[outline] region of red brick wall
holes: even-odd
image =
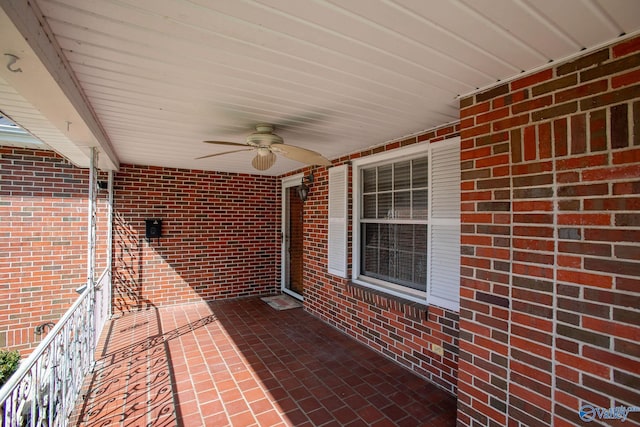
[[[304,252],[305,280],[304,287],[305,309],[311,313],[413,371],[455,394],[458,358],[458,314],[438,307],[426,307],[383,294],[351,283],[347,280],[327,273],[328,173],[326,167],[314,170],[314,180],[309,197],[304,206],[304,227],[305,245]],[[423,141],[435,142],[458,135],[459,127],[448,126],[401,141],[395,142],[336,161],[335,165],[342,164],[349,160]],[[432,343],[444,347],[444,356],[440,356],[429,350]]]
[[[461,100],[463,246],[460,320],[459,425],[579,425],[578,410],[584,403],[607,408],[613,405],[637,406],[640,399],[640,171],[640,37],[593,52],[571,62],[560,64]],[[640,423],[640,413],[632,417]]]
[[[38,336],[34,335],[34,327],[45,322],[55,322],[79,296],[74,290],[87,282],[87,240],[88,184],[89,172],[75,167],[53,152],[0,146],[0,302],[0,348],[19,349],[23,355],[36,346],[44,335]],[[105,196],[101,195],[98,205],[99,211],[98,238],[104,242],[106,231],[105,215],[106,211]],[[105,245],[98,247],[97,260],[97,275],[105,268]]]
[[[280,263],[280,209],[276,179],[271,177],[123,165],[115,178],[114,261],[113,274],[114,313],[154,306],[261,294],[274,293],[279,283],[276,266]],[[145,240],[145,219],[162,219],[162,238]]]

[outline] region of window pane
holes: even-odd
[[[390,191],[392,188],[392,164],[378,167],[378,191]]]
[[[411,218],[411,193],[408,191],[403,191],[394,193],[394,208],[395,218],[406,219]]]
[[[407,189],[410,187],[411,177],[411,173],[410,164],[409,160],[404,162],[399,162],[394,164],[394,190]]]
[[[381,219],[385,219],[385,218],[389,219],[393,218],[392,203],[392,193],[383,193],[378,195],[378,218]]]
[[[384,224],[379,224],[379,247],[385,248],[389,248],[392,241],[390,234],[391,229],[394,225]]]
[[[415,252],[422,253],[426,255],[427,251],[427,225],[414,225],[414,232],[413,230],[414,238],[414,244]]]
[[[413,282],[413,272],[414,268],[413,263],[413,253],[404,251],[398,251],[398,271],[397,278],[404,282]]]
[[[401,224],[362,224],[362,231],[365,241],[362,257],[362,274],[422,291],[426,291],[426,255],[427,245],[426,241],[427,225]]]
[[[365,238],[365,243],[362,256],[362,273],[369,275],[377,274],[378,270],[378,255],[379,233],[378,224],[362,224],[362,233]]]
[[[412,192],[413,202],[413,210],[412,215],[413,219],[428,219],[428,189],[422,190],[415,190]]]
[[[426,188],[428,185],[428,157],[412,160],[412,188]]]
[[[376,202],[376,193],[372,194],[363,196],[363,218],[368,219],[372,219],[376,218],[376,213],[377,209]]]
[[[365,237],[365,246],[377,246],[379,243],[379,235],[378,224],[363,224],[363,230],[364,230],[363,234]]]
[[[391,262],[390,260],[391,256],[391,252],[382,248],[379,252],[379,262],[378,277],[389,277],[389,267]]]
[[[362,271],[363,274],[368,275],[374,277],[378,274],[379,269],[378,264],[378,249],[374,247],[365,247],[364,252]]]
[[[376,191],[376,171],[375,167],[370,169],[364,169],[362,174],[363,184],[363,193],[371,193]]]
[[[396,247],[401,250],[412,251],[414,250],[414,225],[410,224],[405,224],[396,226],[397,232],[397,236]]]
[[[414,255],[414,282],[416,285],[420,284],[420,287],[415,288],[421,290],[426,291],[427,274],[427,258],[426,254],[416,253]]]

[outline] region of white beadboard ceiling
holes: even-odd
[[[317,151],[330,159],[457,120],[459,96],[606,43],[622,35],[640,31],[640,0],[351,0],[337,1],[285,0],[36,0],[33,7],[17,0],[0,0],[0,4],[22,38],[5,35],[0,42],[1,53],[12,53],[21,58],[9,68],[22,67],[22,73],[11,72],[3,62],[0,74],[12,88],[0,92],[0,110],[65,156],[68,144],[76,144],[74,162],[84,167],[87,146],[100,146],[103,167],[114,168],[120,163],[247,173],[257,173],[250,166],[252,151],[198,160],[194,158],[230,149],[201,143],[204,139],[242,142],[257,122],[271,123],[287,143]],[[26,59],[35,56],[59,84],[67,101],[77,109],[75,119],[60,119],[49,105],[59,99],[44,90],[28,90],[43,81]],[[280,175],[304,165],[281,157],[265,174]],[[22,116],[38,113],[50,122],[52,131],[36,126]],[[91,132],[92,137],[70,135],[80,124]],[[34,107],[25,114],[25,99]],[[32,50],[23,46],[25,37]]]

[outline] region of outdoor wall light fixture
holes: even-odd
[[[314,176],[312,170],[311,173],[307,176],[303,176],[301,182],[301,183],[297,188],[297,192],[299,197],[302,202],[306,201],[307,198],[310,190],[310,187],[306,184],[310,184],[313,183]]]

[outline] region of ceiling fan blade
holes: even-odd
[[[274,144],[270,146],[271,150],[281,154],[285,157],[310,165],[315,165],[330,166],[332,162],[320,154],[314,151],[295,146],[284,144]]]
[[[237,146],[245,146],[248,144],[244,143],[239,143],[227,141],[202,141],[205,143],[220,145]]]
[[[276,156],[271,151],[266,154],[262,155],[259,152],[252,161],[252,166],[256,169],[261,171],[266,170],[273,166],[276,160]]]
[[[245,148],[245,149],[229,151],[207,155],[195,158],[196,160],[201,159],[217,156],[234,153],[239,152],[252,150],[254,148]]]

